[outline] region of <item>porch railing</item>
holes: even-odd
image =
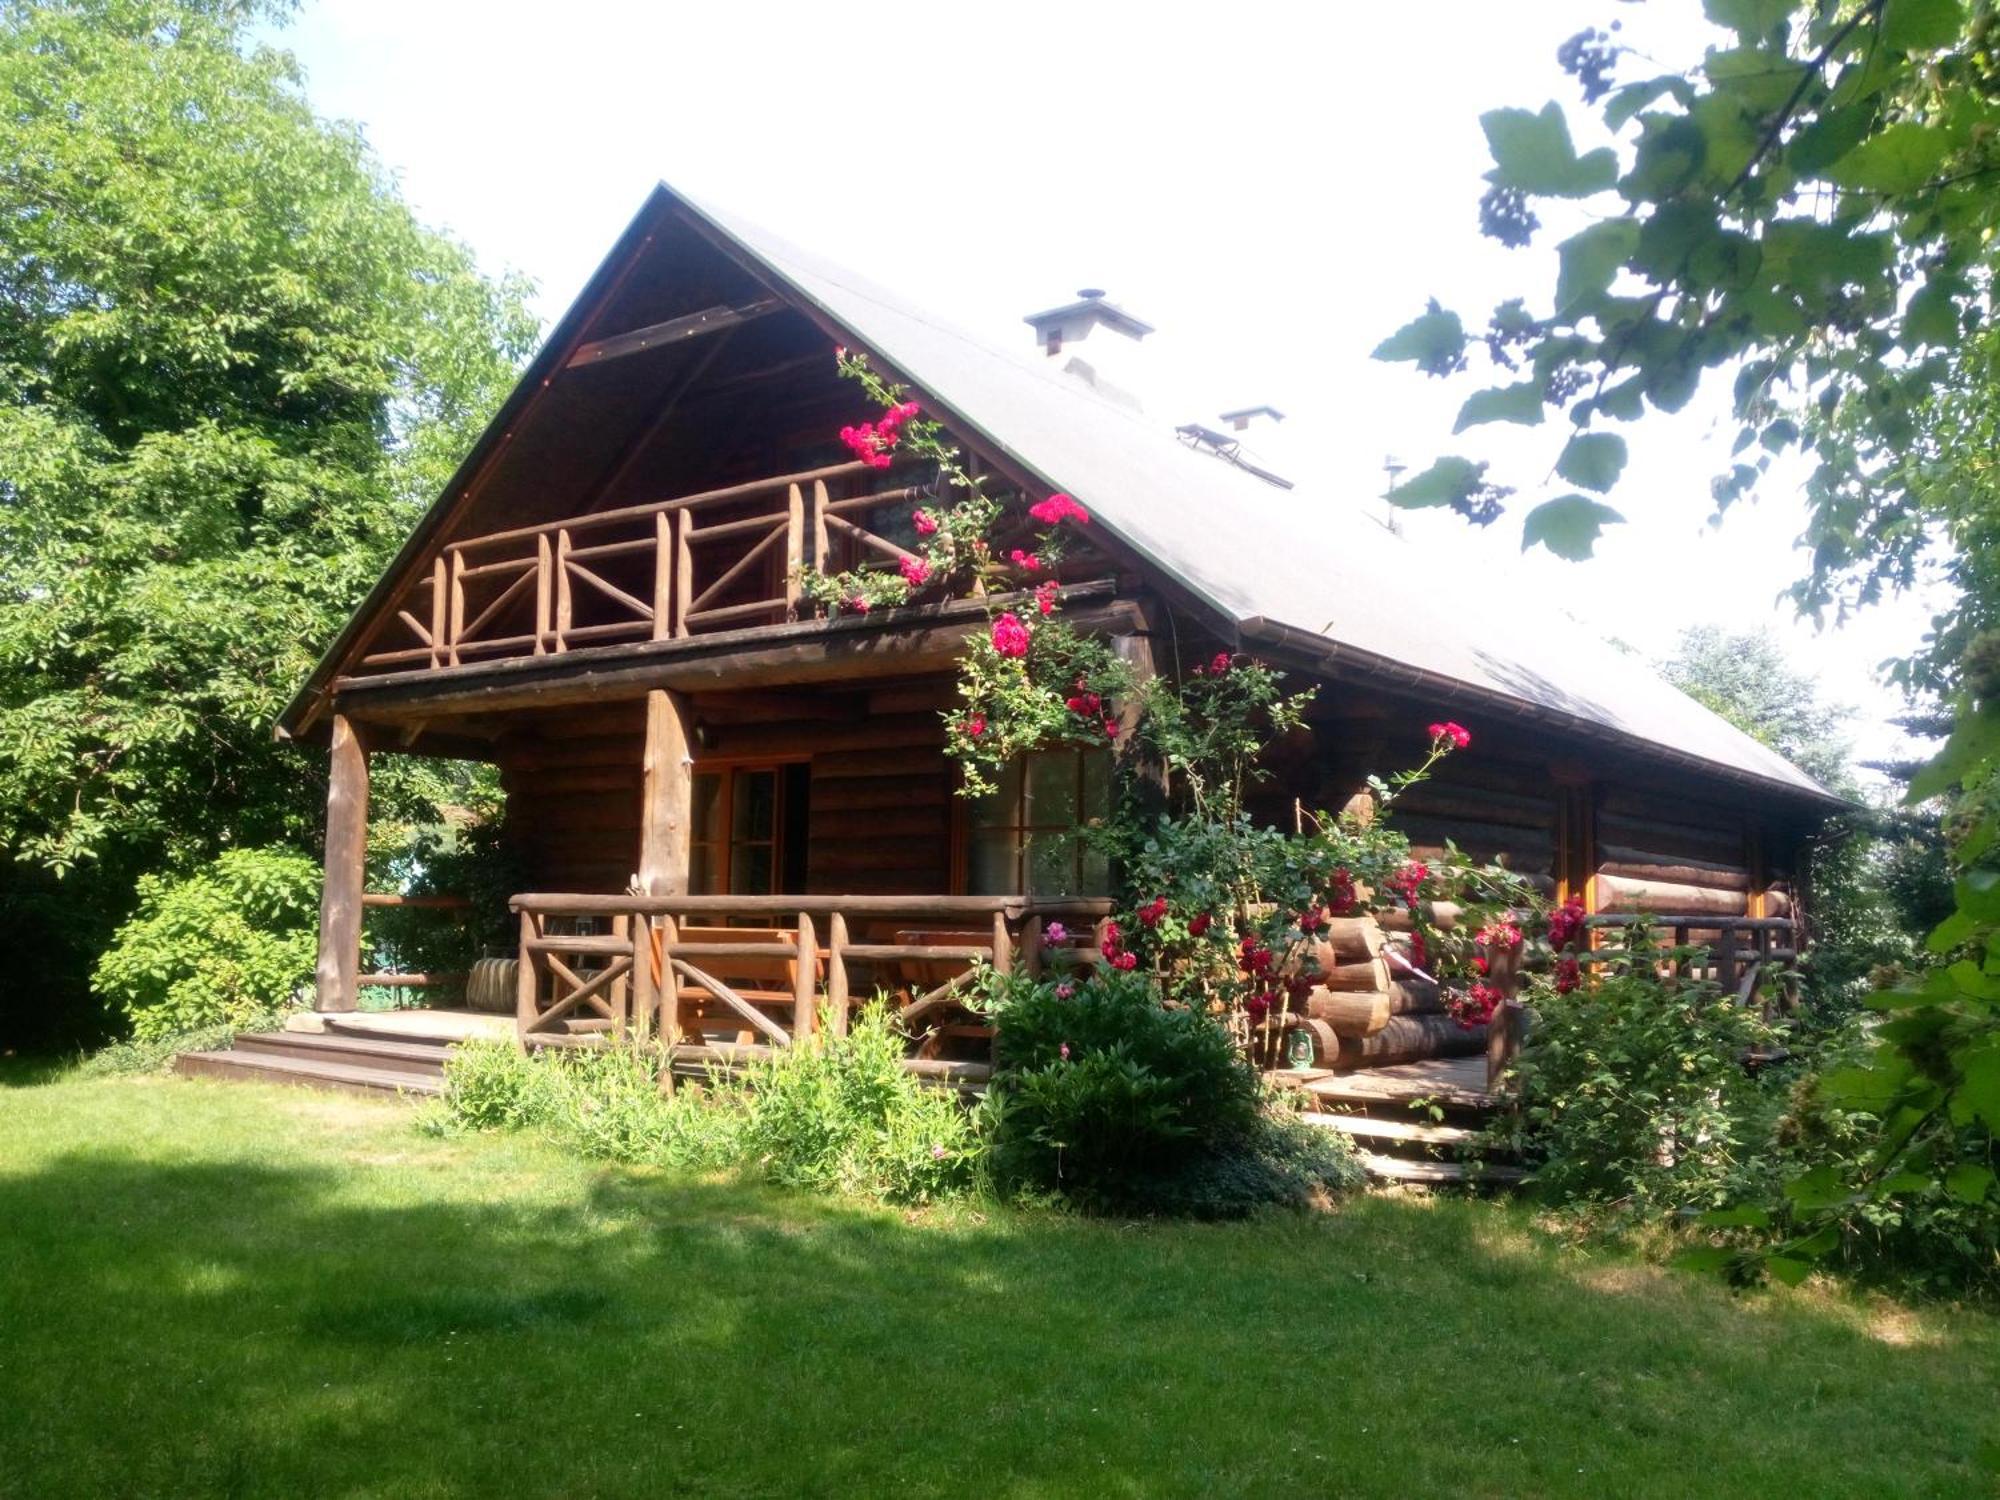
[[[1764,980],[1799,959],[1798,925],[1794,917],[1764,918],[1687,914],[1598,914],[1588,918],[1588,926],[1597,930],[1640,927],[1670,935],[1675,948],[1699,950],[1697,956],[1675,961],[1675,971],[1682,977],[1709,980],[1740,1001],[1749,1002]]]
[[[513,898],[519,924],[517,1024],[524,1041],[561,1043],[596,1034],[652,1034],[670,1046],[722,1057],[738,1047],[787,1047],[811,1035],[823,1016],[836,1033],[845,1033],[854,1007],[879,993],[890,997],[899,1023],[918,1041],[918,1059],[935,1058],[958,1038],[975,1050],[991,1032],[964,1005],[964,984],[982,962],[1001,972],[1087,964],[1098,957],[1093,928],[1111,915],[1109,901],[903,895],[793,896],[605,896],[529,893]],[[1078,930],[1051,943],[1047,923],[1056,917]]]
[[[883,472],[853,461],[670,499],[505,530],[444,546],[429,575],[406,592],[392,620],[357,665],[364,672],[454,667],[477,661],[553,654],[602,645],[679,638],[728,628],[775,624],[801,616],[801,570],[837,572],[873,561],[892,565],[912,553],[883,531],[900,530],[925,490],[907,482],[889,483]]]

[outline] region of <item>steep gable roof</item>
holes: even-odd
[[[907,382],[961,435],[1047,487],[1072,493],[1089,508],[1098,525],[1154,571],[1252,640],[1277,642],[1411,681],[1511,705],[1650,752],[1816,801],[1838,801],[1787,760],[1532,598],[1510,599],[1492,576],[1461,580],[1464,596],[1497,599],[1475,619],[1410,604],[1414,598],[1453,596],[1451,567],[1310,487],[1284,491],[1180,442],[1171,426],[1096,393],[1035,352],[1001,351],[848,271],[741,220],[691,201],[662,183],[620,243],[625,248],[649,219],[680,210],[751,274]],[[524,378],[516,400],[561,366],[549,357],[579,316],[574,307]],[[383,582],[391,584],[441,522],[443,496]],[[517,409],[512,399],[460,474],[471,471]],[[314,678],[323,681],[356,631],[352,623]]]

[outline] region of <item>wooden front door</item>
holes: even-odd
[[[805,848],[810,780],[805,762],[697,765],[693,774],[689,892],[698,895],[764,895],[803,892],[805,885]]]

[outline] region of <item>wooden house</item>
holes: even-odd
[[[1093,513],[1089,544],[1064,563],[1067,618],[1110,639],[1141,670],[1173,674],[1219,650],[1249,652],[1320,686],[1307,731],[1271,749],[1270,811],[1341,804],[1373,773],[1413,762],[1439,717],[1473,726],[1477,741],[1406,801],[1403,823],[1420,846],[1454,839],[1604,913],[1654,913],[1753,945],[1786,947],[1803,898],[1801,850],[1837,800],[1784,760],[1625,658],[1485,578],[1474,618],[1408,606],[1417,581],[1446,596],[1434,563],[1340,501],[1275,484],[1221,435],[1147,417],[1110,377],[1114,307],[1092,296],[1043,316],[1018,350],[989,347],[882,289],[661,186],[648,198],[471,453],[285,712],[278,733],[332,750],[318,1008],[351,1012],[362,984],[363,861],[371,754],[463,757],[496,765],[507,793],[506,826],[526,871],[514,998],[522,1034],[559,1039],[657,1018],[699,1050],[785,1044],[815,1024],[806,996],[899,993],[915,1020],[940,1011],[950,979],[972,959],[1031,960],[1040,918],[1101,914],[1111,877],[1063,835],[1107,798],[1105,757],[1072,749],[1031,758],[983,802],[957,797],[942,734],[961,643],[987,621],[979,603],[945,603],[823,618],[800,596],[799,572],[901,557],[932,474],[859,465],[836,434],[872,414],[861,391],[835,372],[835,346],[854,347],[912,390],[1000,488],[1027,500],[1066,490]],[[1344,1059],[1358,1064],[1441,1048],[1406,1038]]]

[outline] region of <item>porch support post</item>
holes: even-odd
[[[654,896],[687,894],[689,877],[692,763],[689,745],[690,714],[685,697],[677,692],[657,688],[647,694],[639,880],[643,893]]]
[[[332,723],[331,761],[325,839],[324,872],[315,1008],[323,1012],[350,1012],[357,1008],[366,847],[369,774],[367,751],[358,726],[345,715],[335,714]]]
[[[689,746],[689,710],[683,695],[657,688],[648,693],[643,763],[639,891],[650,896],[686,894],[689,882],[692,762]],[[652,919],[642,917],[632,923],[634,1028],[644,1037],[652,1028],[658,1010],[658,1035],[671,1047],[677,1042],[675,989],[666,951],[673,918],[662,922],[660,946],[655,946]],[[662,550],[658,561],[664,569],[668,559]]]

